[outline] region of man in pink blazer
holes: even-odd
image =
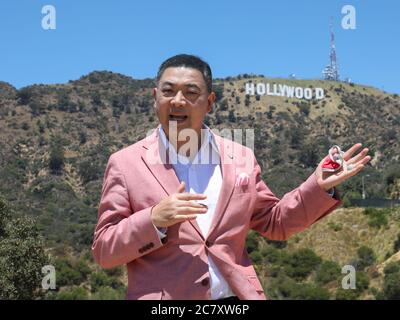
[[[161,124],[150,136],[110,156],[105,173],[99,210],[99,219],[96,227],[92,249],[96,261],[104,268],[111,268],[126,264],[128,269],[128,299],[267,299],[245,249],[245,240],[250,228],[271,240],[283,240],[305,229],[335,209],[341,203],[334,187],[361,171],[370,158],[366,148],[353,157],[362,144],[356,144],[343,155],[346,164],[340,172],[326,173],[321,170],[322,160],[312,175],[297,188],[278,200],[261,178],[260,166],[249,148],[213,133],[203,123],[205,115],[210,112],[216,96],[212,91],[212,79],[210,66],[198,57],[187,55],[179,55],[166,60],[160,67],[157,78],[157,88],[153,89],[155,111]],[[213,155],[218,161],[195,163],[196,159],[212,159],[208,155]],[[186,139],[179,138],[184,131]]]

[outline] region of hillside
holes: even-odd
[[[148,130],[158,125],[154,114],[151,90],[155,83],[153,79],[136,80],[120,74],[104,71],[97,71],[65,84],[28,86],[19,90],[4,82],[0,82],[0,192],[12,205],[16,213],[34,216],[49,248],[70,247],[77,253],[90,249],[105,166],[110,154],[143,138]],[[400,139],[400,97],[374,88],[354,84],[316,80],[274,79],[244,74],[224,79],[215,79],[214,84],[217,100],[212,113],[205,120],[211,128],[255,128],[255,154],[263,169],[263,178],[274,193],[280,196],[298,186],[311,173],[334,142],[346,148],[358,141],[370,148],[373,159],[364,172],[368,198],[398,198],[400,191],[399,143]],[[377,256],[377,263],[383,263],[400,230],[396,214],[390,215],[388,227],[379,229],[369,226],[370,217],[361,209],[340,209],[326,219],[287,243],[288,253],[303,248],[311,248],[324,259],[332,259],[342,264],[355,257],[361,244],[372,248]],[[325,99],[303,99],[266,95],[246,95],[245,84],[262,82],[325,89]],[[361,196],[361,175],[340,187],[342,196],[347,199]]]

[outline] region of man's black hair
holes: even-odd
[[[181,67],[192,68],[200,71],[203,76],[205,82],[207,87],[208,92],[211,93],[212,91],[212,73],[209,64],[198,57],[193,55],[184,54],[180,54],[169,58],[163,62],[159,68],[157,75],[157,82],[159,81],[163,73],[167,68],[172,67]]]

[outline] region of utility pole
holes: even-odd
[[[366,197],[365,191],[364,180],[364,176],[362,176],[362,199],[365,199]]]
[[[362,179],[362,199],[366,199],[365,185],[364,176],[363,174]],[[367,177],[369,177],[369,175],[364,175]]]

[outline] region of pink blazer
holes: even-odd
[[[128,276],[128,286],[127,299],[210,299],[210,276],[208,270],[208,256],[212,257],[219,270],[235,294],[241,299],[267,299],[245,248],[245,240],[249,230],[253,229],[269,239],[276,240],[283,240],[305,229],[340,205],[341,201],[330,197],[317,183],[314,173],[297,188],[278,199],[261,179],[260,167],[250,149],[218,136],[214,135],[221,154],[221,166],[223,178],[223,184],[208,236],[204,238],[195,220],[185,222],[169,227],[166,238],[161,241],[151,221],[151,211],[153,206],[172,193],[178,188],[179,182],[171,164],[165,164],[164,151],[158,137],[158,129],[151,136],[119,151],[110,156],[105,172],[99,209],[98,223],[95,229],[92,251],[96,262],[105,268],[111,268],[121,265],[127,264]],[[247,185],[235,185],[238,175],[243,173],[249,176]]]

